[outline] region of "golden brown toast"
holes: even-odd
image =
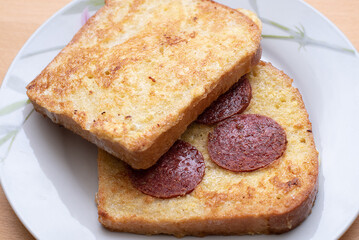
[[[212,131],[215,126],[208,126],[196,123],[192,124],[180,138],[196,147],[202,153],[205,163],[205,173],[201,183],[190,193],[181,197],[162,199],[143,194],[132,186],[129,175],[130,167],[104,151],[99,150],[98,160],[99,188],[97,198],[99,221],[107,228],[111,230],[143,234],[171,234],[177,236],[193,235],[200,236],[211,234],[266,234],[286,232],[300,224],[310,213],[316,196],[318,183],[318,154],[316,150],[311,129],[311,124],[299,91],[292,86],[292,80],[282,72],[273,67],[270,63],[260,62],[247,76],[252,88],[252,99],[248,107],[242,114],[260,114],[271,118],[281,125],[285,131],[288,143],[283,155],[278,159],[266,167],[250,172],[241,172],[237,173],[223,169],[214,163],[209,157],[207,149],[208,134]]]
[[[27,86],[27,94],[37,111],[47,116],[54,122],[62,125],[94,143],[99,147],[128,163],[134,168],[147,168],[154,164],[162,154],[166,152],[180,136],[191,122],[213,101],[232,86],[241,76],[248,72],[259,61],[261,28],[244,14],[209,0],[181,0],[177,1],[165,0],[107,0],[105,6],[96,13],[81,29],[72,40],[41,73],[38,77]]]

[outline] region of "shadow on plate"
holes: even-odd
[[[98,189],[97,168],[97,147],[79,136],[41,116],[36,112],[30,121],[24,126],[24,130],[40,166],[44,173],[56,189],[61,200],[65,204],[72,216],[88,229],[99,239],[111,239],[121,237],[128,239],[141,239],[149,237],[147,236],[111,232],[102,227],[97,218],[97,210],[95,202],[95,197]],[[303,239],[310,239],[314,236],[322,215],[324,200],[324,179],[322,167],[320,165],[319,186],[319,190],[313,210],[309,217],[297,228],[285,234],[266,236],[242,236],[241,239],[295,239],[299,236]],[[238,236],[228,236],[220,238],[229,239],[238,239]],[[161,236],[154,236],[154,239],[162,239],[168,237],[161,234]],[[218,239],[218,236],[211,236],[207,239]],[[188,239],[193,237],[185,237]]]

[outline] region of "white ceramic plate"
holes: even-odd
[[[32,106],[26,103],[25,87],[50,61],[81,27],[82,10],[87,6],[91,14],[101,6],[96,6],[96,0],[74,1],[49,19],[28,41],[13,62],[3,82],[0,97],[0,170],[2,186],[10,203],[21,220],[36,238],[43,239],[139,239],[151,237],[138,235],[108,232],[98,223],[95,202],[97,187],[96,147],[66,130],[58,127],[32,110]],[[232,236],[225,239],[337,239],[347,228],[357,216],[359,207],[359,193],[357,185],[359,179],[358,142],[359,130],[359,61],[358,54],[350,43],[340,31],[322,15],[302,1],[292,0],[262,0],[254,1],[248,0],[234,1],[220,1],[234,8],[241,7],[257,11],[264,22],[263,57],[295,79],[294,84],[301,92],[312,122],[315,139],[320,155],[320,188],[312,213],[304,223],[291,232],[278,236]],[[173,238],[168,236],[160,236],[161,239]],[[158,239],[159,235],[151,238]]]

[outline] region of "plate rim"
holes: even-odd
[[[318,10],[314,7],[305,1],[303,0],[295,0],[303,4],[307,7],[313,11],[327,22],[335,31],[339,33],[341,37],[345,40],[348,45],[351,46],[354,51],[355,55],[355,57],[359,58],[359,49],[356,49],[352,42],[350,40],[338,26],[334,24],[331,20]]]
[[[7,70],[0,87],[0,92],[6,87],[4,87],[9,80],[10,73],[11,73],[15,65],[19,60],[23,54],[25,49],[38,34],[42,30],[55,18],[57,17],[77,3],[83,0],[73,0],[58,10],[54,13],[37,28],[26,41],[22,46],[11,63]],[[294,0],[305,6],[312,11],[321,18],[325,20],[336,33],[339,33],[340,37],[354,50],[354,56],[359,59],[359,49],[356,49],[352,42],[350,40],[337,25],[334,24],[331,20],[318,10],[307,2],[303,0]],[[9,200],[9,196],[7,191],[7,187],[3,183],[3,177],[0,173],[0,183],[7,201],[18,218],[23,225],[30,233],[34,238],[40,238],[35,231],[33,231],[30,225],[22,216],[18,209],[14,206],[13,202]],[[338,238],[342,237],[345,233],[359,216],[359,206],[358,206],[355,213],[352,218],[348,218],[345,224],[342,224],[342,226],[337,232],[337,236],[333,236]],[[0,165],[1,171],[5,162],[1,162]]]
[[[7,70],[2,82],[1,81],[0,89],[0,93],[2,92],[5,87],[4,87],[7,83],[10,75],[16,63],[21,57],[25,49],[38,34],[41,30],[45,28],[48,24],[50,22],[59,15],[63,12],[72,7],[72,5],[77,4],[75,3],[82,1],[80,0],[72,0],[72,1],[61,8],[54,13],[37,28],[26,41],[22,46],[11,63],[8,69]],[[35,239],[39,239],[39,238],[38,234],[34,231],[33,230],[29,223],[24,219],[22,215],[9,198],[7,187],[3,185],[3,177],[1,173],[0,175],[0,183],[7,201],[11,207],[11,208],[14,212],[16,216],[20,221],[21,223],[26,229]],[[6,159],[0,163],[1,172],[3,170],[3,166]]]

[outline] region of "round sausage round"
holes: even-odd
[[[252,97],[252,93],[251,86],[248,79],[244,76],[225,93],[223,94],[215,101],[197,118],[197,122],[204,124],[211,125],[219,122],[236,114],[242,113],[248,106]]]
[[[148,169],[144,170],[131,170],[130,177],[133,186],[145,194],[159,198],[170,198],[184,195],[193,191],[196,186],[200,183],[204,175],[205,167],[203,156],[197,149],[188,143],[180,140],[178,140],[169,150],[169,151],[162,156],[155,165]]]
[[[209,134],[208,147],[208,151],[211,159],[219,166],[228,170],[236,172],[244,172],[253,171],[268,165],[280,157],[281,157],[285,150],[287,141],[285,131],[277,122],[270,118],[265,116],[253,114],[243,114],[237,115],[219,123],[213,131]]]

